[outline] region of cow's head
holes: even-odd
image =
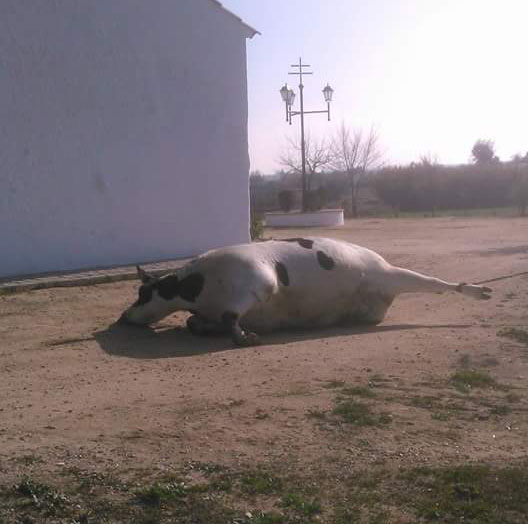
[[[118,322],[139,325],[149,325],[178,310],[186,310],[192,307],[192,304],[200,293],[204,284],[204,277],[199,273],[191,273],[182,278],[175,272],[158,278],[149,274],[137,265],[138,276],[142,283],[138,291],[138,300],[124,311]]]

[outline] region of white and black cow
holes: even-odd
[[[120,322],[144,325],[151,324],[178,310],[184,310],[192,313],[187,322],[188,328],[195,334],[230,332],[237,345],[251,345],[259,343],[257,334],[283,328],[325,327],[341,323],[376,324],[383,320],[387,310],[397,295],[409,292],[441,293],[453,291],[478,299],[489,299],[489,288],[461,283],[451,283],[391,265],[373,251],[347,242],[324,238],[294,238],[233,246],[210,251],[199,257],[172,273],[158,278],[151,276],[138,267],[138,274],[142,281],[138,300],[123,313]]]

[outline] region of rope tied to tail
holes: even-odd
[[[528,271],[524,271],[526,272],[522,272],[508,275],[485,280],[478,282],[473,283],[477,285],[485,284],[494,282],[507,279],[521,276],[528,275]]]

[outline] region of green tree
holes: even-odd
[[[499,161],[499,158],[495,154],[495,146],[492,140],[479,139],[474,144],[471,152],[474,163],[479,165],[488,164]]]

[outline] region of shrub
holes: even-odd
[[[290,190],[283,190],[278,193],[278,202],[280,209],[284,212],[289,212],[293,208],[294,202],[294,193]]]
[[[250,228],[250,232],[251,240],[253,241],[262,239],[264,231],[264,227],[262,219],[255,214],[252,213],[251,218]]]
[[[328,199],[328,195],[326,190],[324,187],[320,187],[316,190],[307,191],[305,196],[306,202],[305,200],[306,209],[310,211],[316,211],[321,209],[327,205]]]

